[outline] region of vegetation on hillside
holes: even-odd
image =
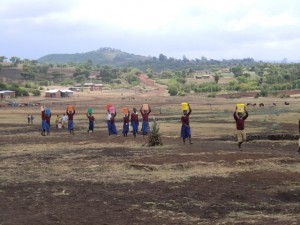
[[[110,48],[102,48],[96,51],[81,54],[55,55],[49,55],[36,60],[21,59],[17,57],[12,57],[9,59],[10,63],[3,63],[8,59],[4,56],[0,56],[0,74],[7,72],[7,68],[15,69],[15,73],[19,72],[19,79],[10,79],[6,77],[7,81],[3,80],[6,85],[13,83],[20,87],[24,86],[28,92],[37,95],[40,87],[55,84],[70,86],[75,84],[89,82],[109,84],[115,87],[125,87],[129,88],[133,86],[139,85],[139,81],[138,74],[144,73],[157,82],[167,85],[170,95],[184,95],[192,93],[208,92],[210,96],[214,97],[219,92],[240,92],[257,91],[257,97],[262,96],[277,95],[280,90],[300,89],[300,64],[275,63],[255,62],[252,58],[242,59],[220,60],[207,59],[205,56],[198,59],[189,59],[185,57],[181,59],[169,58],[161,53],[158,57],[150,57],[138,56],[126,53]],[[212,78],[202,82],[196,82],[195,78],[200,74],[209,74]],[[33,82],[33,88],[26,88],[24,83]],[[223,77],[229,78],[225,83]]]

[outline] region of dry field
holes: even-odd
[[[140,93],[133,99],[133,92],[123,90],[112,93],[105,91],[101,93],[81,93],[73,99],[45,99],[39,98],[17,99],[21,102],[40,102],[50,107],[53,115],[50,135],[44,137],[40,135],[40,117],[39,106],[21,107],[4,107],[0,109],[0,225],[24,224],[29,225],[77,224],[164,225],[220,224],[225,225],[239,224],[272,225],[296,225],[300,223],[300,155],[296,154],[298,146],[298,122],[300,106],[297,99],[289,99],[290,105],[286,107],[283,103],[286,99],[254,98],[240,99],[208,98],[198,96],[180,97],[155,96],[150,93]],[[105,125],[105,104],[112,103],[120,110],[124,105],[130,108],[140,107],[143,102],[149,102],[153,110],[151,118],[155,117],[159,124],[164,145],[159,147],[146,147],[147,139],[140,136],[134,139],[130,133],[128,137],[108,137]],[[252,107],[248,109],[250,115],[246,123],[246,128],[250,141],[244,144],[242,152],[238,150],[234,137],[235,126],[232,115],[235,104],[240,102],[265,102],[265,108]],[[189,101],[193,110],[190,120],[194,145],[184,145],[179,137],[181,112],[180,103],[184,101]],[[56,115],[64,112],[67,103],[76,104],[75,127],[75,135],[70,135],[65,129],[55,129],[54,122]],[[94,134],[87,134],[88,123],[85,115],[88,107],[93,107],[96,121]],[[26,114],[33,114],[35,118],[33,125],[27,125]],[[121,130],[121,112],[116,126]],[[271,106],[273,102],[277,103],[276,107]]]

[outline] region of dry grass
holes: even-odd
[[[185,150],[176,144],[180,134],[180,103],[186,101],[186,97],[164,98],[152,97],[151,102],[153,113],[158,120],[163,137],[168,137],[169,142],[163,146],[152,148],[142,146],[146,139],[139,138],[135,139],[129,138],[121,141],[117,138],[107,137],[106,130],[104,105],[109,102],[113,102],[120,108],[124,106],[132,107],[141,105],[144,96],[132,101],[123,101],[120,96],[131,96],[120,91],[111,95],[104,93],[107,99],[101,102],[94,94],[84,93],[80,95],[76,108],[75,123],[76,132],[74,136],[70,135],[66,132],[53,130],[49,137],[41,137],[39,130],[39,125],[41,121],[39,107],[11,108],[0,108],[0,132],[1,136],[0,155],[1,162],[0,169],[0,181],[2,185],[28,183],[41,183],[49,181],[71,181],[113,184],[132,184],[144,182],[151,183],[184,184],[196,178],[206,180],[212,178],[229,179],[241,176],[245,174],[259,173],[274,174],[278,173],[291,174],[299,174],[300,168],[300,159],[283,152],[264,152],[260,150],[252,149],[255,153],[243,156],[235,150],[222,151],[209,146],[202,151],[195,148],[191,152],[187,146]],[[191,120],[192,136],[198,140],[209,138],[217,138],[234,134],[235,126],[232,116],[232,110],[237,102],[249,102],[249,99],[210,99],[193,96],[189,100],[193,110]],[[294,99],[290,99],[291,107],[287,109],[282,105],[277,108],[280,112],[276,114],[271,112],[272,108],[258,109],[249,109],[250,116],[246,123],[246,133],[265,133],[267,125],[274,123],[282,124],[284,132],[297,133],[297,112],[300,108]],[[209,224],[210,221],[188,213],[164,209],[179,207],[177,200],[170,200],[165,202],[144,202],[133,205],[128,210],[137,210],[143,205],[149,206],[140,210],[156,218],[170,219],[174,224]],[[233,211],[220,220],[215,220],[215,224],[259,224],[275,222],[279,224],[296,224],[300,217],[295,214],[271,214],[259,211],[259,205],[257,210],[247,211],[248,210]],[[96,120],[96,130],[92,137],[86,133],[88,123],[85,115],[89,102],[93,102]],[[177,157],[195,157],[195,160],[188,161],[156,164],[143,159],[151,157],[159,159]],[[274,142],[261,140],[251,142],[258,146],[264,144],[270,144],[287,148],[296,144],[296,141],[282,141]],[[53,105],[52,109],[53,115],[64,112],[66,101],[61,105]],[[190,203],[199,208],[207,206],[207,202],[189,199]],[[34,126],[28,126],[26,117],[29,113],[35,115]],[[271,188],[266,188],[266,192],[277,192],[283,187],[278,185]],[[63,189],[52,194],[58,197],[68,195],[67,191]],[[294,188],[299,187],[299,181],[293,183],[287,182],[285,187]],[[213,161],[202,161],[200,157],[215,157]],[[120,130],[122,125],[120,112],[117,126]],[[276,99],[259,99],[270,104]],[[248,204],[234,201],[230,205]],[[162,105],[164,114],[159,114],[159,109]],[[227,161],[226,157],[233,159]],[[271,204],[263,202],[259,204]]]

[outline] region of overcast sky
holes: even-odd
[[[1,26],[0,45],[0,54],[9,58],[13,56],[30,59],[37,59],[47,54],[58,53],[81,53],[96,50],[102,47],[109,47],[133,54],[148,56],[157,56],[161,53],[168,57],[181,58],[185,56],[190,59],[205,57],[212,59],[253,58],[257,60],[281,60],[285,58],[289,60],[300,60],[300,0],[178,0],[25,0],[0,0],[0,22]]]

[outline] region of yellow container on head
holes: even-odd
[[[245,111],[245,104],[236,104],[236,112],[240,113],[244,113]]]
[[[182,112],[183,111],[188,111],[189,110],[188,103],[181,103]]]

